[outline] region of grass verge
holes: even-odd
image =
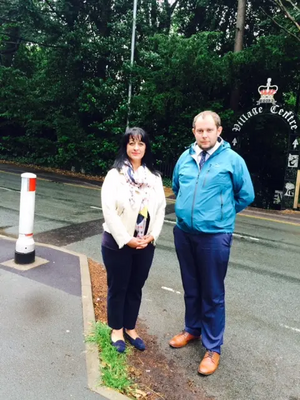
[[[100,350],[99,354],[100,358],[102,381],[104,385],[127,395],[131,394],[134,390],[134,383],[130,380],[127,365],[127,355],[129,350],[127,348],[125,353],[118,353],[116,349],[111,345],[110,336],[111,329],[104,323],[98,321],[95,325],[92,333],[87,337],[87,341],[96,343]]]

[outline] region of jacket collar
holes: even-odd
[[[231,148],[230,144],[220,137],[219,136],[220,141],[220,145],[218,149],[211,155],[214,155],[220,153],[222,151],[227,148]],[[191,156],[195,156],[196,152],[195,153],[195,148],[196,142],[194,142],[188,147],[189,151],[189,153]]]

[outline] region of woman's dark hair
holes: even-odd
[[[141,140],[146,146],[145,154],[142,160],[142,164],[146,166],[154,175],[159,175],[159,172],[153,167],[152,158],[151,146],[148,134],[141,128],[137,127],[133,127],[131,128],[127,128],[121,139],[120,147],[113,165],[113,167],[120,171],[123,166],[125,161],[129,161],[127,153],[127,145],[131,137],[140,136]]]

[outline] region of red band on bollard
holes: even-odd
[[[25,234],[25,237],[29,237],[33,236],[33,233],[29,233],[31,234]]]
[[[29,180],[29,184],[28,191],[36,191],[36,178],[30,178]]]

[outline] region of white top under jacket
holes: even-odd
[[[142,199],[141,193],[137,188],[134,193],[135,197],[135,205],[131,206],[129,202],[130,196],[129,184],[126,183],[126,179],[123,173],[114,168],[109,171],[106,176],[102,186],[101,195],[102,208],[104,217],[103,229],[112,235],[120,249],[133,238],[137,219]],[[150,221],[147,234],[152,235],[155,243],[161,231],[163,225],[165,212],[166,202],[162,181],[161,177],[153,174],[147,168],[148,178],[148,183],[153,182],[153,187],[149,194],[149,199],[148,210],[150,217]]]

